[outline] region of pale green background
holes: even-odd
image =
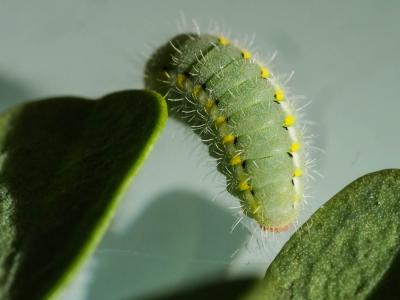
[[[313,102],[306,111],[308,119],[317,123],[311,129],[317,146],[325,150],[324,154],[313,154],[319,161],[317,169],[323,176],[312,183],[311,198],[300,219],[301,223],[320,205],[352,180],[367,172],[390,167],[400,167],[398,134],[400,106],[399,96],[400,44],[400,2],[393,1],[151,1],[64,0],[30,1],[0,0],[0,109],[31,99],[63,94],[70,94],[96,97],[112,91],[142,87],[141,73],[145,59],[152,49],[177,32],[176,22],[182,11],[189,20],[195,18],[205,30],[210,20],[217,21],[235,35],[256,34],[256,48],[267,57],[278,49],[278,56],[274,63],[274,70],[282,74],[296,73],[290,84],[293,91],[306,97]],[[230,235],[230,228],[234,221],[222,200],[229,197],[224,191],[224,181],[209,161],[206,148],[182,126],[170,121],[160,140],[124,200],[110,230],[96,252],[63,295],[62,299],[118,299],[155,293],[203,280],[252,273],[261,275],[289,234],[272,237],[264,256],[243,249],[231,264],[231,256],[246,238],[246,231],[239,228]]]

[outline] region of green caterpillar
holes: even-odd
[[[186,33],[175,37],[155,52],[147,63],[145,71],[145,83],[147,88],[155,90],[164,95],[169,100],[169,110],[174,116],[190,125],[209,146],[210,154],[219,160],[218,168],[227,178],[227,190],[233,195],[239,198],[244,214],[256,221],[264,230],[278,232],[287,230],[297,217],[304,192],[302,178],[305,165],[302,134],[296,121],[295,109],[287,98],[283,89],[267,67],[259,64],[249,51],[232,44],[226,37],[203,34]]]

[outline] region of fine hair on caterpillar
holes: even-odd
[[[208,146],[210,155],[217,159],[219,171],[227,177],[227,191],[238,198],[243,215],[255,221],[257,225],[265,231],[277,233],[285,231],[295,224],[301,205],[304,201],[304,184],[309,162],[306,149],[309,142],[304,135],[305,128],[299,121],[299,110],[295,106],[290,91],[271,70],[268,63],[261,63],[249,49],[240,45],[223,34],[182,33],[173,38],[156,51],[147,63],[145,71],[145,87],[158,91],[168,100],[170,115],[190,126]]]

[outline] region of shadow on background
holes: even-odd
[[[107,299],[136,298],[140,296],[157,293],[175,288],[204,279],[223,277],[231,260],[231,255],[241,246],[246,236],[245,230],[239,228],[230,233],[234,218],[226,211],[203,197],[191,192],[181,191],[172,191],[156,198],[132,226],[124,233],[120,235],[109,233],[102,242],[94,255],[96,267],[95,275],[89,290],[89,299]]]
[[[0,73],[0,111],[1,111],[10,106],[14,104],[20,103],[26,101],[31,98],[32,92],[30,88],[16,80],[11,79],[4,75]]]

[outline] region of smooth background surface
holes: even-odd
[[[104,0],[36,1],[0,0],[0,109],[26,100],[68,94],[96,97],[121,89],[142,88],[142,70],[147,54],[177,32],[176,24],[182,11],[188,20],[195,18],[203,29],[207,29],[210,20],[217,21],[235,37],[256,34],[255,45],[259,53],[268,58],[278,49],[278,55],[271,68],[283,78],[295,70],[290,86],[295,93],[306,96],[312,103],[306,110],[307,119],[316,122],[309,132],[316,135],[315,145],[325,150],[324,154],[316,152],[312,155],[319,160],[316,170],[324,175],[311,183],[311,198],[300,219],[300,224],[319,206],[352,180],[368,172],[400,165],[398,127],[400,109],[398,75],[400,68],[400,41],[398,37],[400,22],[400,5],[395,1],[194,1],[108,1]],[[167,128],[126,197],[106,237],[63,296],[64,299],[119,299],[130,296],[135,298],[207,279],[252,273],[260,275],[290,234],[271,237],[262,256],[254,250],[248,251],[242,246],[248,233],[238,226],[231,235],[230,230],[235,221],[225,203],[229,197],[224,190],[224,179],[215,171],[206,149],[190,131],[170,120]],[[231,256],[240,247],[240,252],[232,261]]]

